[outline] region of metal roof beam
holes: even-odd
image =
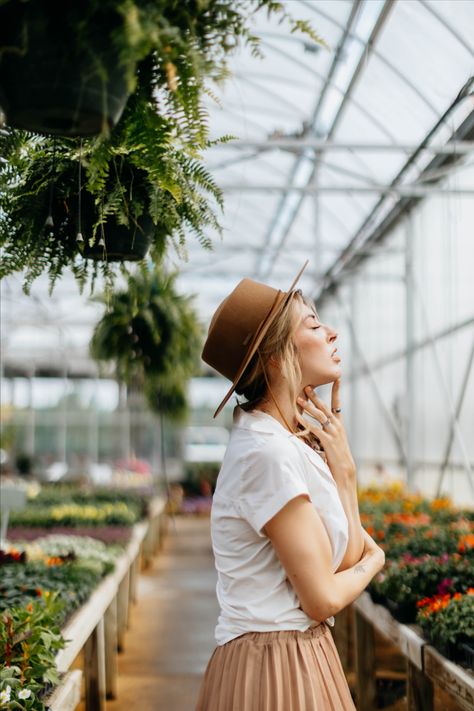
[[[312,149],[320,151],[343,152],[352,151],[375,152],[400,152],[411,153],[420,148],[419,144],[405,144],[373,142],[346,142],[332,141],[305,136],[300,138],[294,137],[270,138],[266,140],[238,140],[228,144],[217,144],[213,146],[212,151],[219,149],[259,150],[272,150],[276,149],[297,152],[307,149]],[[436,144],[423,146],[421,150],[435,154],[468,154],[474,151],[474,141],[455,141],[447,144]]]
[[[373,55],[380,61],[416,94],[436,117],[439,113],[436,108],[420,90],[419,88],[414,85],[410,78],[404,74],[388,59],[379,51],[377,49],[373,49]],[[315,13],[323,17],[329,22],[340,29],[344,29],[344,25],[325,12],[320,8],[310,4],[303,0],[303,4]],[[364,40],[356,34],[351,32],[348,37],[364,45]]]
[[[360,55],[344,92],[340,103],[326,136],[326,140],[331,140],[335,132],[344,111],[348,103],[352,98],[352,94],[355,86],[379,35],[386,22],[393,4],[392,0],[385,0],[367,39],[364,52]],[[283,245],[297,216],[304,198],[303,194],[294,206],[278,243],[279,248]],[[344,32],[343,43],[347,40],[347,35],[351,28],[360,5],[357,1],[352,7],[351,15]],[[264,272],[259,268],[258,277],[267,278],[270,274],[277,257],[273,257]],[[315,156],[312,170],[307,181],[307,185],[312,184],[315,174],[317,162],[321,157],[321,152]],[[332,80],[332,75],[336,70],[342,48],[341,43],[338,48],[338,57],[331,67],[328,81]],[[320,96],[316,112],[317,115],[324,99],[324,92]],[[314,120],[310,126],[316,125]]]
[[[323,100],[331,84],[332,79],[342,54],[344,45],[347,39],[348,33],[357,16],[361,4],[361,0],[355,0],[351,8],[350,14],[344,31],[329,70],[309,121],[304,130],[304,134],[314,132],[316,124]],[[263,243],[260,254],[255,263],[254,275],[258,278],[261,274],[263,258],[267,249],[270,245],[274,231],[279,221],[286,204],[287,194],[283,194],[277,207],[274,213]],[[293,166],[289,178],[291,184],[295,178],[299,167],[304,156],[299,156],[296,160]],[[290,60],[297,61],[290,55],[279,50],[275,50],[286,55]]]
[[[382,242],[389,232],[391,232],[402,216],[418,204],[422,197],[414,195],[402,197],[374,227],[374,221],[379,218],[387,195],[382,195],[380,199],[365,220],[351,241],[324,275],[323,285],[317,297],[320,300],[337,285],[337,280],[342,272],[346,272],[365,259],[373,246]],[[458,164],[462,156],[451,153],[451,155],[436,155],[416,179],[420,180],[425,173],[430,173],[448,165]],[[474,141],[474,109],[452,135],[452,141],[467,140]],[[452,111],[462,99],[469,95],[471,80],[466,83],[461,91],[425,139],[426,143],[444,123]],[[396,184],[416,159],[424,144],[413,154],[394,179],[393,183],[394,189],[399,188]]]
[[[389,184],[384,184],[361,186],[347,185],[312,185],[296,186],[289,184],[280,185],[262,184],[235,183],[233,184],[221,184],[220,188],[225,192],[237,191],[248,192],[275,192],[294,193],[304,195],[316,195],[322,193],[373,193],[396,196],[411,196],[424,197],[432,194],[441,195],[474,196],[474,189],[445,188],[441,186],[431,186],[407,185],[393,186]]]

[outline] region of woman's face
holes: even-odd
[[[296,324],[293,340],[297,349],[302,373],[302,387],[309,385],[314,388],[321,385],[335,381],[341,376],[340,359],[336,353],[335,341],[338,333],[326,325],[321,323],[316,313],[300,299],[294,299],[294,310],[293,314]]]

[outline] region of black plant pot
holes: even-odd
[[[87,27],[87,43],[78,41],[76,22],[81,19],[81,3],[75,0],[66,4],[53,0],[11,0],[0,7],[0,46],[3,50],[0,61],[0,102],[9,125],[41,133],[63,135],[92,135],[116,124],[125,106],[129,93],[124,70],[119,55],[110,38],[121,21],[117,12],[97,10]]]
[[[153,222],[147,209],[148,203],[147,197],[144,193],[143,180],[143,173],[139,171],[131,172],[130,168],[121,170],[119,175],[125,190],[134,180],[136,194],[140,196],[140,208],[131,201],[128,205],[128,225],[121,224],[114,215],[109,216],[102,228],[99,224],[94,237],[94,226],[100,217],[100,209],[96,205],[94,196],[82,185],[80,202],[77,189],[78,171],[78,164],[73,163],[57,175],[52,188],[52,225],[51,230],[55,238],[67,246],[71,258],[79,252],[84,258],[107,262],[138,261],[145,257],[152,242],[160,239],[164,245],[166,237]],[[42,208],[46,220],[47,205]],[[82,239],[77,239],[80,232]],[[42,194],[41,201],[46,198]]]
[[[464,666],[474,672],[474,641],[471,637],[468,642],[460,642],[460,655],[459,662]]]
[[[81,251],[84,257],[108,262],[117,261],[137,261],[143,259],[147,254],[155,227],[149,215],[142,215],[137,221],[136,225],[129,227],[119,224],[111,218],[104,226],[103,235],[105,246],[99,244],[101,235],[100,227],[98,230],[95,245],[89,246],[86,233],[84,235],[84,245]]]
[[[404,624],[415,623],[417,612],[416,603],[412,601],[402,602],[397,602],[387,597],[385,603],[395,619]]]
[[[370,596],[372,600],[375,604],[385,604],[385,596],[376,590],[369,587],[368,591]]]
[[[437,645],[432,642],[439,650],[442,654],[452,661],[461,665],[469,669],[474,670],[474,640],[466,635],[461,635],[456,643],[448,641],[443,645]]]

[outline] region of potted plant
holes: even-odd
[[[29,709],[41,711],[45,708],[43,701],[52,688],[60,682],[55,661],[56,653],[67,645],[60,631],[57,619],[62,615],[64,604],[57,592],[46,591],[39,599],[33,599],[23,605],[10,608],[1,612],[0,639],[0,654],[3,663],[0,669],[0,704],[2,708]]]
[[[92,286],[99,270],[112,281],[115,273],[109,266],[109,256],[124,254],[110,246],[110,231],[117,232],[117,226],[126,227],[131,233],[127,239],[122,232],[120,240],[135,244],[151,230],[150,256],[157,264],[161,260],[165,240],[169,237],[182,255],[188,233],[193,232],[205,247],[210,247],[209,228],[220,231],[214,206],[222,207],[222,193],[203,164],[200,152],[210,145],[206,115],[201,102],[205,82],[225,76],[227,54],[241,41],[249,42],[257,52],[258,40],[249,30],[251,15],[262,8],[288,18],[281,5],[270,0],[250,0],[237,4],[232,0],[178,4],[173,0],[124,0],[118,4],[112,0],[89,0],[84,4],[84,26],[78,34],[80,42],[87,42],[87,30],[96,13],[119,8],[125,24],[117,30],[117,41],[133,90],[120,120],[113,131],[93,138],[43,137],[5,128],[1,132],[0,149],[4,162],[0,176],[0,242],[4,256],[0,277],[26,269],[25,291],[39,274],[48,270],[52,288],[64,269],[70,267],[82,286],[90,277]],[[299,30],[320,41],[307,23],[289,19],[293,30]],[[9,46],[0,42],[2,62]],[[146,251],[146,245],[142,243],[138,258]],[[16,4],[16,0],[7,0],[6,5]],[[87,226],[88,234],[83,235],[83,224]],[[25,5],[30,6],[34,0],[25,0]],[[96,258],[104,259],[98,266]]]
[[[200,98],[203,76],[221,76],[225,68],[225,57],[242,40],[258,45],[258,41],[248,29],[252,15],[264,7],[271,14],[278,13],[287,17],[282,5],[272,0],[246,0],[239,3],[229,0],[178,3],[174,0],[74,0],[68,3],[66,19],[63,5],[55,0],[5,0],[0,6],[0,101],[10,125],[38,132],[66,135],[86,135],[98,133],[116,124],[130,92],[135,89],[135,71],[138,63],[147,58],[153,62],[153,86],[173,92],[172,101],[179,104],[187,120],[194,124],[200,123]],[[317,41],[317,37],[306,22],[291,21],[294,29],[300,29]]]
[[[415,557],[419,557],[428,554],[439,556],[443,553],[452,553],[456,552],[458,548],[458,544],[461,533],[447,527],[435,526],[428,528],[416,528],[401,537],[390,539],[386,542],[385,550],[387,555],[392,559],[401,558],[408,554]]]
[[[90,348],[92,356],[99,361],[113,362],[118,379],[137,388],[142,388],[152,410],[178,417],[185,411],[186,399],[185,387],[188,379],[197,370],[201,345],[201,329],[188,298],[178,294],[175,285],[176,275],[168,275],[161,269],[148,270],[144,267],[128,280],[128,289],[114,294],[108,301],[108,309],[94,330]]]
[[[436,595],[419,601],[416,621],[421,627],[428,640],[448,658],[472,669],[474,662],[474,587],[469,587],[465,593],[456,592],[452,594]]]
[[[150,257],[156,264],[160,263],[168,241],[182,249],[189,234],[194,233],[204,247],[210,248],[210,241],[205,232],[209,227],[220,231],[214,205],[222,206],[221,192],[192,149],[176,139],[176,122],[173,116],[161,116],[141,97],[135,96],[126,110],[123,118],[112,135],[86,141],[33,136],[23,132],[3,129],[0,141],[7,162],[0,176],[0,240],[4,257],[0,271],[0,278],[21,269],[25,271],[24,287],[27,292],[34,279],[44,271],[48,271],[52,289],[57,279],[68,266],[82,285],[90,278],[92,290],[99,269],[112,280],[115,274],[110,262],[143,259],[150,248]],[[154,147],[152,151],[144,149],[145,142]],[[141,105],[141,111],[136,108],[135,102]]]
[[[415,621],[417,609],[417,602],[424,597],[436,594],[443,594],[457,590],[465,590],[471,585],[474,573],[472,560],[457,553],[449,555],[445,554],[439,557],[435,557],[428,555],[417,558],[410,557],[396,561],[389,561],[383,571],[379,572],[369,586],[369,590],[374,590],[380,601],[384,598],[384,602],[395,618],[402,623],[411,623]]]
[[[122,48],[127,41],[126,20],[123,14],[123,3],[114,2],[68,2],[66,18],[64,5],[54,0],[8,0],[0,5],[0,104],[5,112],[9,125],[39,132],[66,135],[89,135],[114,126],[121,114],[132,87],[130,79],[135,69],[133,59],[123,55]]]

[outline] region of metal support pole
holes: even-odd
[[[29,371],[28,378],[28,421],[26,437],[26,452],[29,457],[33,458],[35,454],[35,444],[36,416],[34,405],[33,390],[34,368]]]
[[[460,420],[459,419],[468,385],[474,359],[474,338],[472,345],[460,391],[455,413],[456,420]],[[455,432],[454,421],[452,421],[444,455],[439,474],[435,496],[438,497],[441,495],[441,489],[442,483],[448,464],[454,440]]]
[[[59,422],[57,422],[59,438],[59,457],[61,462],[67,463],[67,428],[68,406],[68,385],[67,368],[65,367],[63,371],[63,383],[64,387],[63,392],[63,398],[61,406],[61,411],[58,410],[57,415]]]
[[[127,386],[119,383],[119,404],[121,427],[122,437],[121,435],[122,454],[123,460],[128,460],[130,456],[130,416],[128,404],[128,399]]]
[[[99,424],[98,401],[99,378],[98,380],[97,376],[94,380],[94,394],[92,400],[92,412],[89,421],[89,456],[92,464],[99,463]]]
[[[405,392],[406,401],[405,418],[406,466],[406,483],[408,491],[413,491],[416,471],[415,456],[415,429],[416,425],[415,410],[415,359],[413,347],[415,336],[415,316],[413,246],[414,237],[413,220],[413,215],[409,213],[406,220],[405,241],[405,295],[406,329]]]
[[[360,444],[358,427],[359,417],[358,407],[359,399],[359,379],[355,377],[350,380],[350,430],[349,434],[352,446],[353,454],[357,469],[359,469],[360,459],[359,455],[360,451]],[[358,329],[360,305],[358,284],[356,280],[352,278],[350,288],[350,298],[351,320],[353,327],[350,331],[350,345],[351,359],[353,370],[357,370],[360,366],[360,362],[355,335]]]

